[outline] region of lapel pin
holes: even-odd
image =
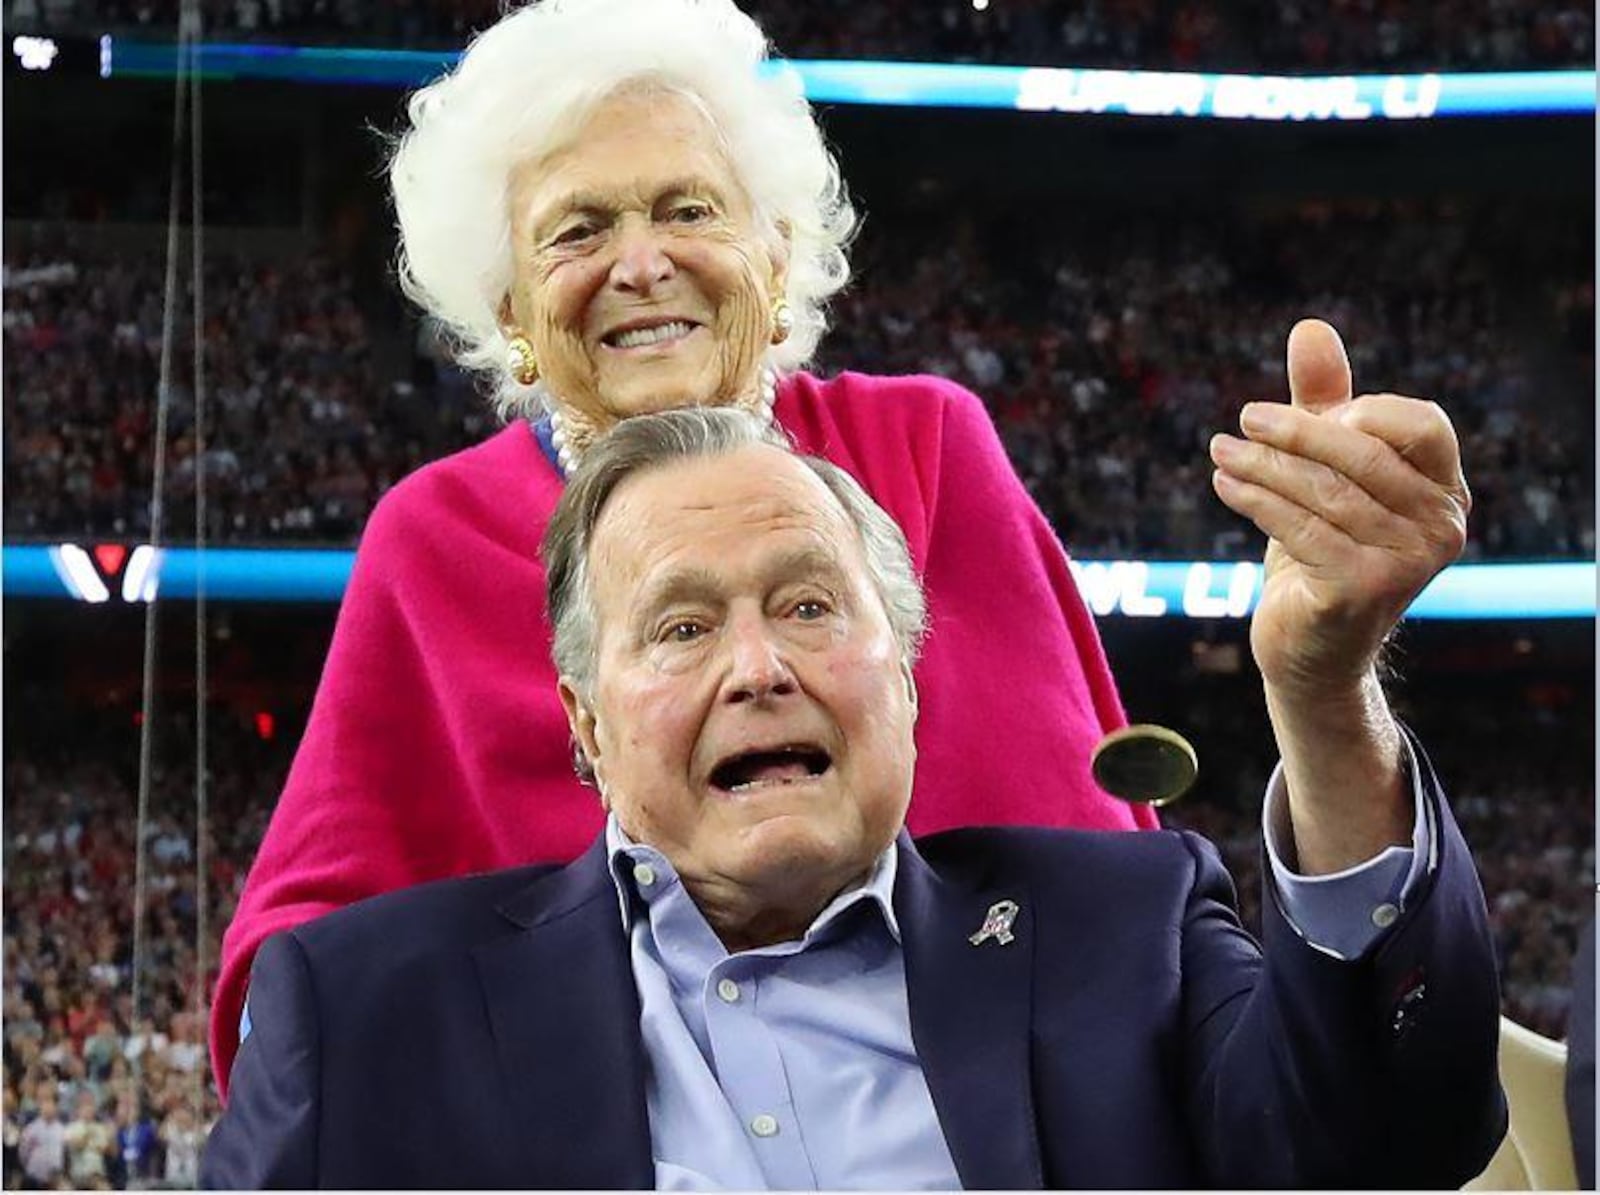
[[[1002,900],[990,906],[980,929],[969,937],[970,944],[980,946],[984,941],[992,939],[1002,946],[1009,944],[1014,940],[1012,928],[1019,910],[1018,904],[1010,900]]]

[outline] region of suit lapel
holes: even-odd
[[[996,888],[982,881],[966,884],[937,875],[902,835],[895,897],[904,944],[912,1034],[944,1135],[965,1189],[1032,1189],[1045,1185],[1032,1103],[1029,1052],[1034,931],[1032,903],[1018,887]],[[1014,939],[1006,945],[992,937],[975,946],[969,938],[982,927],[993,905],[1006,899],[1019,906],[1010,930]]]
[[[523,930],[474,951],[501,1074],[515,1118],[516,1144],[525,1172],[517,1186],[572,1189],[652,1188],[654,1177],[636,989],[602,837],[577,863],[535,882],[500,910]]]

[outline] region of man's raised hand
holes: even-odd
[[[1454,428],[1437,403],[1389,394],[1354,396],[1348,359],[1337,331],[1320,320],[1303,320],[1292,329],[1288,344],[1289,403],[1251,402],[1240,416],[1244,438],[1219,433],[1211,442],[1214,490],[1228,507],[1250,519],[1269,537],[1263,593],[1252,622],[1252,650],[1268,685],[1305,694],[1346,691],[1371,671],[1384,639],[1425,584],[1461,554],[1470,502]]]

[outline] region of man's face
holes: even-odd
[[[666,854],[701,906],[825,899],[865,873],[901,826],[911,791],[915,705],[901,652],[865,563],[857,531],[832,494],[802,462],[776,448],[750,447],[726,456],[679,462],[629,478],[612,496],[593,534],[588,561],[599,636],[592,702],[586,705],[564,679],[562,690],[577,737],[592,761],[604,797],[628,835]]]

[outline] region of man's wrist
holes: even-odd
[[[1341,871],[1393,845],[1404,845],[1409,839],[1411,804],[1406,798],[1403,761],[1404,741],[1372,668],[1353,686],[1325,689],[1314,696],[1299,688],[1286,694],[1280,686],[1268,684],[1265,697],[1284,768],[1290,814],[1301,870],[1309,876]]]

